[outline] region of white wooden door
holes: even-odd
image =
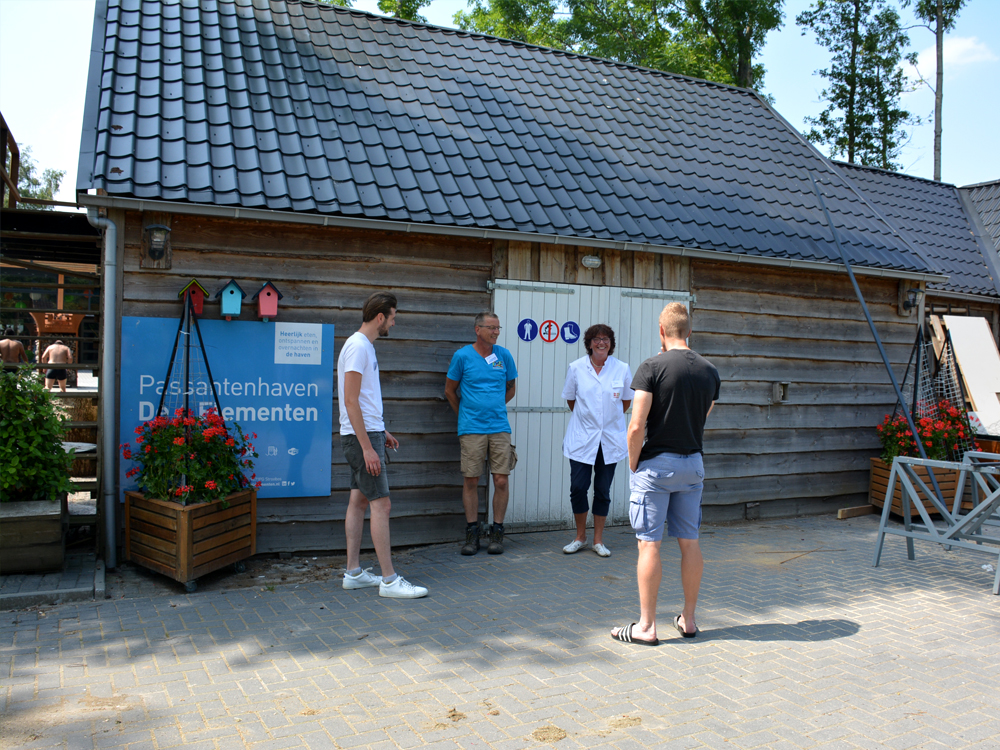
[[[616,333],[616,357],[629,363],[633,373],[641,362],[659,352],[658,315],[668,301],[690,301],[687,293],[521,281],[497,281],[494,285],[494,307],[503,327],[497,343],[511,351],[518,370],[516,397],[508,404],[508,414],[520,462],[511,477],[511,501],[505,521],[519,527],[572,527],[572,514],[569,501],[569,461],[562,455],[562,443],[570,413],[561,395],[569,363],[585,354],[582,333],[591,325],[604,322]],[[624,460],[618,468],[612,490],[611,523],[627,523],[628,473]],[[530,321],[529,330],[519,335],[519,323]],[[557,330],[558,334],[554,341],[545,341]]]

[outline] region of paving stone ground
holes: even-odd
[[[879,569],[870,566],[878,520],[874,516],[842,521],[821,517],[704,528],[706,567],[696,640],[681,639],[668,625],[681,606],[676,547],[665,543],[665,572],[659,607],[662,645],[652,648],[615,643],[607,631],[637,617],[634,541],[627,529],[610,529],[611,559],[560,553],[568,532],[511,535],[503,556],[460,557],[457,544],[409,550],[398,567],[410,580],[430,587],[431,597],[410,602],[380,599],[375,589],[345,592],[337,578],[185,594],[169,587],[118,593],[110,600],[0,613],[0,742],[5,747],[224,750],[231,748],[567,748],[996,748],[1000,747],[1000,598],[990,593],[993,574],[980,568],[990,558],[918,544],[916,561],[906,560],[904,540],[890,536]]]

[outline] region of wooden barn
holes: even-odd
[[[910,289],[947,284],[955,257],[936,257],[890,220],[853,172],[824,158],[754,92],[626,65],[296,0],[201,0],[195,4],[146,0],[98,0],[79,173],[80,201],[114,225],[118,317],[177,318],[179,290],[194,276],[211,292],[233,279],[247,292],[269,280],[282,292],[278,321],[335,324],[337,348],[360,324],[362,302],[374,289],[393,289],[400,301],[397,326],[378,346],[387,425],[402,443],[389,466],[396,544],[457,540],[463,527],[456,419],[442,393],[452,352],[473,339],[472,318],[479,310],[497,308],[504,328],[499,341],[518,357],[518,395],[509,406],[520,463],[513,479],[510,529],[569,527],[568,464],[559,450],[567,412],[559,397],[567,361],[584,354],[578,327],[607,321],[618,331],[618,355],[635,366],[656,351],[655,315],[667,300],[685,300],[693,311],[692,345],[720,368],[724,387],[706,433],[705,519],[735,519],[822,512],[865,502],[870,458],[878,448],[874,427],[895,399],[809,176],[816,179],[893,362],[905,366],[928,292],[909,310],[901,304]],[[330,495],[314,497],[262,496],[258,503],[258,552],[342,548],[348,477],[334,418]],[[150,227],[169,227],[169,246],[150,254]],[[618,479],[611,521],[625,522],[627,497]],[[552,335],[520,335],[523,320],[556,325]],[[996,286],[973,293],[996,321]],[[220,319],[223,311],[209,299],[203,319]]]

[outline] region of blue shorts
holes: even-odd
[[[661,541],[664,534],[664,525],[669,536],[681,539],[698,539],[702,515],[701,504],[704,475],[703,458],[700,453],[688,455],[664,453],[640,463],[637,471],[630,474],[630,521],[638,539],[642,541]]]

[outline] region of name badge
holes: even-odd
[[[618,383],[613,383],[612,388],[612,397],[615,401],[621,398],[624,383],[622,382]]]
[[[492,365],[494,363],[498,361],[498,357],[495,353],[491,353],[488,357],[485,358],[485,362]]]

